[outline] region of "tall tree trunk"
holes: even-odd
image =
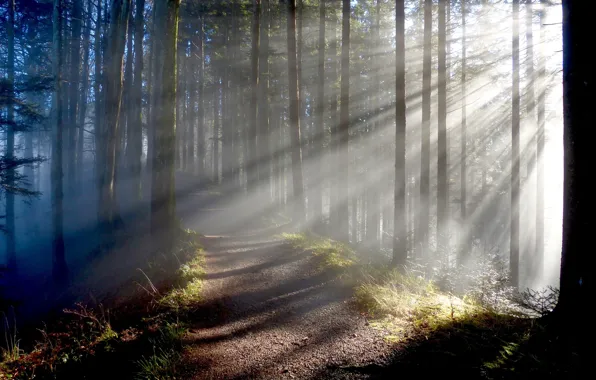
[[[142,84],[143,62],[143,43],[144,29],[143,25],[144,15],[145,0],[136,0],[136,8],[133,26],[134,30],[134,77],[131,90],[131,101],[128,109],[129,113],[127,120],[128,139],[127,150],[127,159],[128,171],[132,185],[132,193],[135,198],[140,200],[142,197],[142,191],[141,168],[143,136],[142,135]]]
[[[466,37],[466,12],[465,1],[461,3],[462,23],[462,57],[461,80],[461,122],[460,145],[460,179],[461,225],[465,227],[467,220],[467,134],[467,93],[466,74],[467,56],[466,48],[467,44]],[[469,247],[466,247],[464,234],[460,234],[458,261],[460,265],[465,263],[469,252]]]
[[[76,164],[78,157],[76,157],[76,139],[79,126],[77,123],[78,110],[80,69],[81,60],[80,59],[81,37],[82,25],[82,0],[72,0],[71,27],[72,25],[71,37],[69,42],[70,46],[70,67],[69,84],[68,88],[69,92],[68,97],[69,111],[66,117],[67,124],[66,143],[66,151],[67,157],[65,161],[69,188],[73,183],[74,185]]]
[[[513,0],[512,43],[512,147],[511,158],[512,162],[511,173],[511,213],[510,236],[510,281],[512,286],[517,288],[519,284],[519,231],[520,227],[519,220],[520,169],[520,92],[519,87],[520,83],[519,72],[519,0]]]
[[[63,170],[62,159],[64,120],[63,99],[64,95],[63,78],[63,56],[62,52],[63,46],[63,23],[62,19],[63,5],[62,0],[54,0],[53,5],[53,60],[54,92],[53,101],[55,112],[55,125],[53,126],[52,147],[52,171],[51,175],[52,189],[51,193],[52,201],[52,261],[53,275],[56,280],[64,279],[66,271],[65,250],[63,231]]]
[[[338,139],[339,134],[338,130],[339,126],[337,114],[338,104],[338,93],[334,86],[331,86],[330,97],[330,127],[331,141],[329,145],[330,150],[329,154],[331,158],[331,164],[335,174],[331,175],[329,196],[330,208],[330,225],[334,228],[338,228],[340,224],[339,213],[339,185],[337,173],[339,166],[339,149],[340,147]],[[332,33],[329,44],[330,68],[329,83],[335,84],[338,79],[338,71],[337,26],[338,22],[336,6],[337,4],[336,0],[331,0],[332,10],[329,26]]]
[[[7,63],[8,89],[9,97],[7,111],[7,125],[6,134],[7,138],[6,147],[6,157],[8,161],[14,159],[15,131],[14,125],[15,121],[15,111],[14,106],[16,94],[14,90],[15,72],[15,0],[9,0],[8,5],[7,39],[8,57]],[[16,249],[14,193],[9,190],[6,194],[6,249],[8,261],[8,267],[12,268],[16,266]],[[9,187],[14,183],[15,171],[12,167],[7,170],[7,180],[6,182]]]
[[[269,18],[269,0],[263,0],[261,11],[263,16],[260,23],[259,70],[259,90],[258,103],[259,101],[258,116],[259,121],[257,138],[258,144],[259,178],[260,187],[261,186],[268,190],[269,181],[270,165],[269,142],[268,144],[270,130],[269,121],[269,75]],[[266,199],[269,200],[269,194],[265,193]]]
[[[196,35],[194,29],[191,33],[190,42],[190,55],[188,63],[186,67],[186,77],[189,82],[189,99],[188,97],[189,107],[187,125],[187,142],[186,140],[187,148],[187,155],[186,160],[188,165],[186,170],[192,173],[195,172],[195,125],[197,113],[196,114],[197,94],[197,82],[194,69],[195,69],[197,62],[196,58],[197,52]],[[192,28],[195,24],[191,23]]]
[[[448,231],[449,207],[448,199],[449,195],[448,188],[448,177],[447,173],[448,169],[447,154],[447,106],[446,43],[446,4],[447,0],[439,0],[439,9],[438,26],[439,30],[438,63],[438,186],[437,209],[437,251],[444,254],[443,258],[448,259],[449,246]]]
[[[198,90],[197,127],[197,175],[200,180],[205,180],[205,137],[204,114],[204,49],[203,42],[204,38],[203,21],[203,16],[199,14],[198,21],[199,21],[197,43],[198,77]]]
[[[591,26],[596,9],[594,2],[563,0],[563,96],[564,118],[564,170],[563,236],[559,301],[554,313],[561,318],[561,326],[578,334],[580,352],[578,357],[588,359],[588,349],[591,345],[591,334],[585,332],[591,317],[589,309],[594,295],[593,255],[587,247],[592,245],[594,198],[592,191],[593,164],[594,118],[593,110],[596,99],[594,88],[595,78],[591,51],[593,42],[590,34],[585,33]],[[580,362],[583,368],[589,368],[587,362]]]
[[[526,24],[526,51],[527,55],[526,60],[526,81],[527,83],[525,91],[526,99],[526,120],[525,124],[529,134],[529,138],[525,145],[528,147],[534,147],[536,143],[536,111],[534,89],[536,82],[536,78],[534,68],[534,47],[532,26],[533,24],[533,13],[532,0],[526,0],[525,18]],[[535,238],[533,234],[535,229],[526,230],[523,257],[531,257],[531,264],[528,271],[531,278],[536,278],[538,268],[535,261]],[[536,153],[533,149],[529,148],[528,151],[526,183],[530,184],[533,175],[536,162]],[[525,224],[529,225],[537,217],[531,218],[525,217]]]
[[[339,174],[340,173],[339,187],[340,191],[339,220],[340,232],[339,236],[347,241],[349,237],[349,135],[350,124],[349,117],[349,94],[350,89],[349,85],[350,77],[349,57],[350,47],[350,23],[351,7],[350,0],[343,0],[342,15],[342,43],[341,66],[341,83],[340,96],[341,100],[340,107],[339,140],[341,154]]]
[[[92,16],[92,2],[88,2],[87,11],[87,15],[83,37],[83,43],[82,47],[83,51],[82,74],[81,81],[81,90],[79,95],[78,116],[78,120],[77,124],[78,128],[78,135],[76,147],[77,151],[76,155],[77,159],[77,171],[79,179],[79,185],[84,184],[81,180],[83,176],[84,167],[83,163],[85,142],[85,125],[89,87],[89,68],[91,24]]]
[[[259,54],[260,32],[260,16],[261,0],[253,0],[252,40],[251,57],[251,93],[249,125],[248,141],[247,180],[247,184],[249,191],[255,190],[258,182],[258,146],[257,142],[258,124],[258,99],[259,77]]]
[[[313,150],[313,154],[314,160],[320,161],[323,156],[323,141],[325,134],[325,63],[325,48],[326,44],[325,35],[325,14],[326,0],[319,0],[319,21],[318,56],[318,75],[317,98],[316,108],[317,125]],[[320,165],[313,165],[313,175],[311,195],[314,213],[313,218],[316,227],[322,223],[322,171]]]
[[[95,145],[96,156],[95,159],[95,169],[99,187],[101,186],[101,172],[104,161],[103,156],[103,150],[99,148],[102,144],[103,129],[102,126],[102,116],[103,94],[101,90],[102,76],[102,50],[101,46],[102,4],[101,0],[97,0],[96,18],[94,35],[94,111],[95,123],[94,127]],[[101,197],[98,197],[98,206],[101,207]]]
[[[540,40],[538,52],[538,74],[537,83],[538,93],[537,116],[537,130],[536,147],[537,153],[536,174],[536,219],[535,266],[537,269],[536,275],[540,279],[544,271],[544,223],[544,156],[543,158],[545,139],[545,109],[546,89],[545,50],[544,45],[546,40],[544,23],[546,8],[546,0],[541,0],[540,23]]]
[[[289,0],[288,5],[287,34],[288,58],[289,86],[289,93],[290,103],[289,107],[290,117],[290,134],[292,150],[292,167],[293,189],[293,216],[296,223],[301,224],[305,219],[305,204],[303,182],[301,140],[300,119],[299,115],[300,103],[300,95],[298,85],[297,52],[296,49],[296,0]]]
[[[405,169],[406,157],[406,147],[405,143],[406,133],[406,109],[405,86],[405,7],[404,0],[396,0],[396,104],[395,169],[394,206],[393,256],[392,265],[398,267],[402,267],[406,264],[407,256],[406,242],[407,240],[407,226],[405,198],[406,182],[406,173]]]
[[[178,32],[178,16],[180,4],[179,0],[156,0],[155,35],[156,50],[155,55],[155,82],[154,91],[160,102],[156,105],[155,114],[155,148],[153,160],[151,207],[151,230],[153,235],[159,234],[160,237],[170,237],[176,226],[176,206],[174,177],[175,171],[174,164],[176,133],[176,99],[177,67],[176,56]]]
[[[424,7],[424,34],[423,57],[423,77],[422,102],[421,152],[420,183],[420,202],[419,209],[418,242],[421,249],[421,257],[428,258],[429,240],[430,206],[430,127],[431,105],[431,62],[432,14],[432,0],[425,0]]]
[[[105,149],[105,160],[101,183],[101,198],[100,219],[102,235],[102,244],[110,246],[114,238],[113,233],[120,218],[117,207],[116,192],[116,182],[117,170],[119,126],[123,83],[122,70],[131,0],[113,0],[110,16],[110,25],[106,60],[105,95],[105,129],[103,133],[103,145],[98,149]]]

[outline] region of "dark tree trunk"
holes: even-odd
[[[142,196],[141,164],[142,154],[142,85],[143,63],[143,43],[144,29],[143,24],[145,0],[136,0],[136,8],[134,20],[134,77],[131,92],[131,104],[129,105],[127,154],[128,158],[128,170],[132,184],[132,192],[134,197],[140,200]]]
[[[330,128],[331,140],[329,146],[329,154],[332,168],[335,173],[331,174],[330,185],[330,194],[329,198],[330,206],[330,225],[335,229],[340,225],[339,214],[339,185],[337,173],[339,162],[339,156],[338,127],[339,127],[337,114],[338,104],[338,94],[333,85],[330,92]],[[337,29],[337,19],[336,0],[331,0],[332,10],[329,26],[332,33],[329,44],[330,68],[329,83],[336,83],[338,78]]]
[[[154,66],[155,76],[154,93],[161,102],[156,102],[156,108],[154,114],[155,131],[154,136],[154,146],[151,203],[151,231],[154,236],[165,237],[171,237],[177,225],[176,214],[175,183],[174,185],[176,138],[176,79],[177,67],[176,56],[178,32],[178,26],[179,0],[155,0],[155,43]]]
[[[261,0],[253,0],[252,40],[251,55],[251,93],[249,126],[248,139],[248,156],[246,168],[247,172],[247,186],[250,192],[255,190],[258,182],[258,170],[259,166],[258,159],[258,146],[257,142],[258,124],[258,99],[259,77],[259,65],[260,21],[260,16]]]
[[[100,229],[102,234],[102,244],[109,246],[113,241],[114,237],[113,233],[120,218],[117,205],[116,192],[117,162],[119,149],[118,145],[119,127],[123,83],[122,72],[123,61],[130,8],[130,0],[113,0],[110,16],[110,25],[106,61],[105,86],[105,102],[104,111],[105,128],[102,132],[103,145],[98,148],[105,150],[103,170],[101,177]]]
[[[339,187],[340,191],[339,199],[340,203],[339,208],[339,224],[340,230],[339,237],[347,241],[349,240],[349,141],[349,131],[350,127],[349,112],[350,89],[349,85],[350,77],[349,54],[350,50],[350,25],[351,7],[350,0],[343,0],[342,15],[342,43],[341,66],[341,83],[340,96],[341,100],[340,107],[339,140],[339,146],[341,157],[339,161],[340,169]]]
[[[65,279],[66,270],[65,251],[63,232],[63,173],[62,158],[63,148],[64,112],[63,108],[64,100],[63,71],[63,56],[62,52],[63,48],[63,22],[62,18],[63,6],[62,0],[54,0],[53,7],[53,66],[54,86],[53,105],[55,112],[55,125],[53,126],[52,147],[52,171],[51,175],[52,189],[51,193],[52,203],[52,266],[54,279],[60,281]]]
[[[449,205],[448,201],[449,197],[448,183],[447,140],[447,100],[446,35],[446,2],[449,0],[439,0],[439,15],[438,20],[439,36],[438,57],[438,181],[437,214],[437,251],[443,255],[442,259],[448,259],[449,246],[448,233]]]
[[[519,0],[513,0],[512,65],[512,145],[511,160],[512,164],[511,181],[511,213],[510,236],[510,279],[511,285],[517,288],[519,284],[519,231],[520,227],[519,222],[519,205],[520,183],[520,92],[519,87],[520,83],[519,72]]]
[[[594,197],[592,193],[594,124],[594,104],[596,104],[595,79],[592,54],[593,39],[586,32],[591,26],[596,9],[596,2],[563,0],[563,96],[564,118],[564,169],[563,235],[559,301],[554,314],[561,317],[564,327],[574,330],[579,335],[581,349],[588,350],[591,335],[585,332],[591,317],[590,308],[594,293],[593,254],[586,248],[593,244],[593,223]],[[588,356],[580,356],[581,360],[587,360]],[[584,368],[588,368],[588,363],[583,363]]]
[[[70,63],[69,106],[69,113],[67,119],[68,124],[67,143],[67,156],[65,163],[67,170],[68,186],[74,185],[75,177],[76,162],[80,158],[76,156],[76,140],[78,129],[83,127],[77,124],[80,78],[80,66],[81,62],[80,58],[82,22],[82,0],[73,0],[72,5],[72,18],[71,23],[72,29],[72,33],[70,41]]]
[[[77,151],[76,155],[77,159],[77,174],[79,178],[79,183],[82,187],[83,182],[82,179],[84,168],[85,134],[86,125],[85,127],[89,87],[89,73],[90,43],[92,12],[92,3],[88,1],[87,11],[87,15],[84,32],[82,49],[83,49],[82,75],[81,82],[81,90],[79,95],[78,116],[78,120],[77,124],[78,128],[78,135],[76,147]]]
[[[466,48],[467,43],[466,38],[466,10],[465,1],[461,3],[462,21],[462,46],[461,91],[461,113],[460,154],[460,181],[461,225],[466,225],[467,221],[467,136],[467,121],[466,66],[467,63]],[[463,233],[460,237],[458,256],[458,261],[460,265],[465,263],[469,253],[469,247],[466,247]]]
[[[289,107],[290,117],[290,132],[292,151],[293,204],[294,205],[293,214],[294,220],[297,224],[301,224],[305,219],[305,202],[303,188],[302,155],[301,146],[301,137],[299,112],[300,106],[300,95],[298,87],[298,74],[297,63],[296,40],[296,0],[289,0],[288,5],[287,32],[288,60],[289,84],[289,91],[290,103]]]
[[[260,185],[267,189],[269,184],[270,160],[268,139],[270,130],[269,125],[269,60],[269,0],[263,0],[261,11],[263,16],[260,23],[259,70],[259,76],[258,117],[259,121],[257,143],[258,141],[259,181]],[[264,194],[267,200],[269,200],[269,194]]]
[[[406,178],[405,164],[406,160],[406,147],[405,143],[406,133],[406,109],[405,86],[405,8],[404,0],[396,0],[396,132],[395,141],[396,145],[395,156],[395,173],[394,206],[393,256],[392,265],[398,267],[403,267],[406,263],[407,257],[406,240],[407,225],[405,200]]]
[[[418,211],[419,215],[418,232],[418,241],[421,251],[421,257],[428,258],[428,249],[430,214],[430,127],[431,105],[431,62],[432,14],[432,0],[425,0],[424,7],[424,34],[423,57],[423,77],[422,100],[421,152],[420,183],[420,202]]]
[[[545,238],[544,233],[545,228],[544,211],[544,156],[543,158],[545,139],[545,112],[546,86],[545,54],[544,43],[546,39],[544,23],[545,15],[546,0],[541,0],[540,23],[540,40],[538,54],[538,71],[537,86],[538,90],[537,119],[537,126],[536,149],[537,153],[536,172],[536,223],[535,260],[536,274],[537,278],[541,277],[544,271],[544,242]]]
[[[15,120],[15,112],[14,103],[16,94],[14,90],[15,72],[15,0],[9,0],[8,5],[7,39],[8,49],[7,71],[8,81],[8,91],[9,97],[7,110],[6,149],[6,157],[9,161],[14,158],[15,132],[14,124]],[[16,251],[14,193],[9,190],[6,194],[6,249],[8,261],[8,267],[12,268],[16,266]],[[14,168],[10,168],[7,172],[6,184],[9,188],[14,182],[15,172]]]
[[[325,133],[325,127],[324,123],[325,119],[325,50],[325,10],[326,4],[325,0],[319,0],[319,21],[318,56],[318,71],[317,100],[315,113],[317,118],[317,125],[313,150],[313,158],[318,161],[322,160],[323,154],[323,141]],[[313,204],[311,209],[314,211],[313,219],[315,226],[321,225],[322,209],[322,171],[320,165],[313,165],[313,170],[311,184],[312,188],[310,192],[310,200]]]

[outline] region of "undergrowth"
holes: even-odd
[[[71,309],[65,309],[63,315],[48,328],[40,329],[41,337],[30,352],[24,353],[18,347],[16,332],[10,338],[9,352],[0,364],[0,379],[61,378],[81,377],[82,373],[88,378],[105,378],[117,365],[121,376],[131,378],[135,376],[140,379],[165,379],[175,377],[181,349],[181,339],[187,330],[182,322],[193,305],[199,302],[201,295],[204,261],[198,234],[188,230],[183,232],[175,247],[168,253],[155,253],[154,258],[141,272],[141,281],[131,285],[141,290],[128,303],[116,305],[115,309],[109,310],[100,304],[94,308],[80,302]]]
[[[405,372],[411,370],[419,375],[443,374],[454,368],[468,368],[459,374],[476,378],[508,378],[528,375],[545,377],[568,376],[575,360],[575,349],[568,344],[558,345],[559,339],[546,329],[537,317],[547,315],[557,303],[558,290],[551,288],[518,292],[509,285],[506,263],[497,255],[476,255],[473,267],[467,267],[436,262],[431,265],[411,262],[401,271],[387,266],[366,264],[359,254],[346,245],[335,241],[302,233],[280,235],[296,249],[309,250],[320,259],[322,266],[342,270],[355,287],[354,296],[358,308],[366,315],[372,327],[381,330],[387,342],[406,348],[395,365]]]

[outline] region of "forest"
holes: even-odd
[[[567,0],[0,0],[0,379],[106,379],[388,379],[407,374],[425,378],[451,374],[471,379],[576,378],[587,368],[589,300],[593,285],[589,250],[592,221],[588,145],[593,135],[595,94],[588,18],[596,12],[594,1]]]

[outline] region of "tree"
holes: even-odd
[[[154,145],[151,199],[151,234],[170,238],[176,226],[176,204],[174,183],[176,139],[176,103],[177,65],[176,58],[177,52],[179,0],[155,0],[155,41],[154,68],[155,80],[153,90],[155,95],[160,101],[155,103],[154,118]]]
[[[541,0],[542,8],[540,12],[540,41],[538,51],[538,69],[537,86],[538,90],[536,152],[536,206],[535,259],[536,257],[535,265],[538,269],[536,274],[539,276],[543,273],[544,267],[544,168],[544,156],[543,158],[545,139],[545,109],[546,87],[545,52],[544,46],[545,34],[544,20],[546,0]]]
[[[449,197],[448,181],[447,142],[447,104],[446,45],[446,4],[447,0],[439,0],[439,10],[438,25],[439,31],[438,40],[438,187],[437,210],[437,236],[438,250],[443,250],[448,254],[448,231],[449,205],[448,201]]]
[[[396,109],[395,113],[396,121],[396,132],[395,141],[396,145],[395,154],[395,175],[394,198],[394,226],[393,249],[393,259],[392,264],[397,267],[402,267],[406,264],[407,256],[406,238],[407,225],[405,201],[406,179],[405,162],[406,164],[406,147],[405,143],[406,131],[406,108],[405,85],[405,7],[404,0],[396,0]]]
[[[340,157],[338,163],[340,166],[339,171],[339,196],[340,202],[338,216],[339,217],[340,237],[347,241],[349,240],[349,145],[349,131],[350,127],[349,112],[350,88],[350,66],[349,62],[350,44],[350,23],[351,9],[350,0],[342,0],[342,39],[341,62],[340,114],[340,119],[338,131],[338,137],[340,153]]]
[[[251,57],[251,89],[250,112],[249,121],[250,125],[248,133],[248,163],[247,167],[248,183],[247,185],[249,190],[255,190],[257,185],[259,164],[257,155],[258,155],[257,135],[258,131],[258,100],[259,78],[259,54],[260,32],[260,11],[261,5],[260,0],[253,0],[252,40]]]
[[[555,309],[555,315],[559,316],[565,328],[575,329],[585,343],[582,349],[587,349],[590,334],[585,334],[586,323],[590,317],[589,308],[594,292],[593,257],[588,247],[592,244],[594,199],[591,189],[593,145],[594,137],[594,118],[593,109],[596,99],[594,88],[595,78],[591,53],[592,40],[586,33],[592,22],[592,17],[596,11],[595,2],[563,0],[563,98],[564,120],[564,170],[563,235],[559,301]]]
[[[123,76],[122,69],[131,0],[113,0],[110,16],[111,23],[108,35],[108,43],[106,61],[105,86],[105,104],[104,108],[105,120],[105,127],[102,131],[102,145],[98,149],[105,149],[103,156],[104,166],[100,181],[100,197],[101,201],[100,212],[100,228],[102,235],[102,244],[110,246],[114,238],[113,234],[120,219],[116,197],[116,181],[117,157],[119,150],[119,145],[117,139],[119,135],[121,103],[123,83]]]
[[[142,94],[143,52],[143,41],[144,29],[143,24],[145,0],[136,0],[136,10],[133,24],[134,28],[134,78],[131,93],[131,101],[127,125],[129,142],[127,146],[127,151],[130,180],[133,184],[133,192],[139,200],[142,195],[141,166],[142,148]]]
[[[68,124],[67,133],[67,142],[66,146],[67,158],[65,161],[69,186],[74,183],[75,177],[76,161],[81,158],[76,157],[76,140],[78,128],[83,128],[82,124],[79,126],[77,121],[80,89],[79,88],[80,83],[81,49],[82,15],[82,0],[72,0],[71,26],[70,51],[70,60],[69,91],[68,97],[69,107],[69,111],[67,119]]]
[[[14,89],[15,75],[15,0],[9,0],[8,7],[8,13],[7,32],[8,40],[7,46],[8,50],[7,69],[7,91],[9,99],[7,106],[7,114],[6,153],[5,158],[10,161],[14,159],[15,131],[15,112],[14,107],[15,93]],[[6,230],[7,234],[6,245],[6,249],[8,257],[8,266],[13,268],[16,264],[15,218],[14,197],[14,193],[9,190],[6,194]],[[9,167],[7,171],[7,184],[9,187],[13,185],[15,175],[15,171],[14,167]]]
[[[432,0],[425,0],[424,7],[424,31],[423,54],[423,76],[422,99],[421,153],[420,182],[420,205],[419,209],[418,238],[421,249],[421,253],[423,257],[428,255],[428,237],[430,218],[430,128],[431,104],[431,54],[432,20]]]
[[[466,21],[466,10],[465,1],[461,1],[462,33],[462,51],[461,74],[461,112],[460,161],[460,197],[461,223],[465,224],[468,218],[467,211],[467,124],[467,90],[466,85],[467,55],[466,46],[467,48]],[[459,264],[464,264],[468,251],[465,247],[465,243],[460,236]]]
[[[318,72],[316,109],[315,113],[317,118],[317,125],[313,150],[313,157],[316,159],[321,159],[323,152],[323,141],[325,130],[324,122],[325,118],[325,49],[326,42],[325,31],[325,10],[326,4],[325,0],[319,0],[319,23],[317,72]],[[313,217],[317,226],[321,224],[322,208],[322,196],[321,175],[322,171],[320,166],[315,165],[313,174],[314,180],[311,181],[313,188],[311,192],[314,213]]]
[[[520,123],[519,58],[519,0],[513,0],[512,59],[512,126],[511,179],[511,213],[510,236],[510,281],[512,286],[517,287],[519,284],[519,207],[520,182]]]
[[[302,157],[301,142],[301,136],[299,112],[300,106],[300,95],[298,87],[298,73],[297,62],[296,39],[296,0],[291,0],[288,2],[287,31],[288,61],[289,85],[289,96],[290,102],[289,107],[290,139],[291,137],[292,155],[293,201],[294,208],[293,211],[295,223],[300,224],[305,220],[305,203],[303,187]]]
[[[63,46],[63,22],[62,18],[63,6],[62,0],[54,0],[53,7],[53,68],[54,84],[53,107],[55,111],[55,123],[53,127],[52,150],[52,195],[51,193],[52,201],[52,264],[54,278],[58,279],[63,278],[66,272],[65,249],[63,233],[63,151],[64,110],[63,108],[64,100],[63,73],[63,56],[62,52]]]

